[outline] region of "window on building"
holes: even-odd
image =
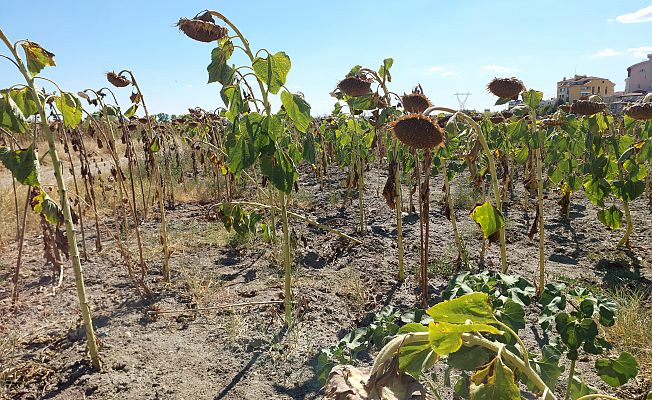
[[[599,85],[598,88],[597,92],[599,95],[601,91],[601,87]]]

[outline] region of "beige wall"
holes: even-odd
[[[648,60],[640,63],[635,64],[628,68],[628,77],[626,80],[626,87],[625,92],[630,93],[636,91],[652,92],[652,54],[648,54]]]

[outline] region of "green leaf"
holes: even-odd
[[[391,74],[389,70],[393,65],[394,60],[391,58],[387,58],[383,60],[383,64],[380,68],[378,72],[379,76],[384,79],[386,79],[390,83],[392,79]]]
[[[138,104],[132,104],[130,108],[124,113],[125,118],[130,118],[135,115],[136,112],[138,108]]]
[[[428,340],[421,342],[412,342],[406,345],[401,346],[399,352],[399,369],[417,379],[421,375],[423,371],[433,366],[439,357],[437,355],[433,350]]]
[[[486,239],[504,226],[504,220],[502,214],[489,202],[485,202],[484,204],[474,207],[470,214],[471,218],[478,224],[479,224],[485,239]]]
[[[279,149],[276,152],[273,157],[261,157],[261,170],[263,175],[267,176],[275,187],[286,194],[291,193],[295,182],[298,177],[295,165],[290,157],[283,151]]]
[[[412,333],[417,332],[427,332],[429,328],[420,323],[413,322],[407,324],[403,326],[399,329],[398,334]]]
[[[494,354],[490,351],[478,346],[469,347],[463,346],[457,351],[449,354],[447,361],[448,365],[454,368],[467,371],[474,371],[487,363],[493,358]]]
[[[25,117],[27,117],[38,114],[39,110],[38,106],[34,100],[30,90],[27,86],[22,88],[14,88],[9,91],[9,95],[14,101]],[[43,96],[39,93],[36,94],[43,100]]]
[[[633,356],[626,352],[622,352],[617,359],[606,358],[596,360],[595,365],[596,371],[602,380],[613,387],[617,387],[627,383],[628,380],[636,377],[638,370],[638,365],[636,360]]]
[[[438,354],[443,356],[458,351],[462,345],[462,334],[472,332],[485,332],[493,334],[500,334],[501,332],[495,327],[487,324],[479,323],[465,323],[431,322],[428,327],[429,331],[429,339],[432,349]]]
[[[509,103],[511,100],[512,102],[512,98],[499,98],[494,104],[495,106],[502,105]]]
[[[550,345],[551,344],[543,346],[541,355],[538,359],[532,360],[530,364],[537,373],[550,389],[554,391],[554,390],[559,378],[564,371],[564,367],[559,365],[559,362],[562,354],[558,346]],[[531,387],[533,391],[538,389]]]
[[[601,325],[609,327],[615,325],[615,315],[617,308],[616,302],[610,299],[600,295],[596,296],[598,310],[599,320]]]
[[[570,396],[572,400],[575,400],[581,397],[592,394],[596,393],[595,389],[585,384],[583,379],[580,380],[577,376],[574,376],[571,381],[570,390]]]
[[[13,132],[22,133],[26,132],[28,126],[28,122],[23,113],[14,100],[4,92],[0,99],[0,127],[5,128]]]
[[[468,321],[475,324],[491,324],[496,322],[489,297],[486,293],[470,293],[454,299],[441,302],[428,309],[427,312],[436,322],[444,322],[456,324],[464,324]]]
[[[273,94],[277,94],[281,88],[285,83],[287,75],[291,67],[291,62],[289,56],[284,52],[278,52],[265,58],[257,57],[252,64],[255,74],[262,82],[266,84],[269,90]]]
[[[597,213],[599,221],[612,230],[616,230],[621,228],[622,224],[623,214],[614,204],[610,208],[601,210]]]
[[[25,53],[27,61],[27,67],[32,77],[37,75],[45,66],[55,66],[54,54],[49,52],[36,43],[28,41],[20,43]]]
[[[613,194],[621,200],[631,202],[645,192],[645,181],[634,181],[629,179],[624,181],[613,181]]]
[[[37,195],[30,199],[30,205],[35,212],[44,216],[47,221],[51,224],[56,225],[63,223],[64,219],[62,211],[57,203],[52,200],[44,190],[40,190]]]
[[[231,84],[233,78],[234,72],[233,68],[228,65],[227,62],[234,50],[233,44],[230,40],[223,43],[218,47],[212,50],[211,55],[211,62],[208,66],[207,69],[209,76],[208,83],[218,82],[224,86]]]
[[[160,151],[160,141],[159,137],[155,137],[152,142],[150,146],[150,151],[153,153]]]
[[[500,357],[496,357],[491,363],[471,376],[470,394],[471,400],[494,400],[498,399],[505,400],[521,400],[519,388],[514,380],[514,374],[512,370],[503,363]]]
[[[236,174],[254,164],[256,160],[256,155],[253,143],[249,140],[247,135],[241,135],[236,142],[234,147],[229,149],[228,160],[229,173]]]
[[[610,189],[610,185],[605,179],[601,178],[597,179],[593,178],[589,178],[584,184],[583,186],[588,199],[596,205],[600,206],[604,206],[604,201],[605,197],[609,194]]]
[[[58,110],[62,113],[64,124],[67,128],[75,128],[82,121],[82,106],[80,100],[71,93],[65,92],[55,98],[55,103]]]
[[[281,94],[281,100],[287,114],[293,122],[297,130],[306,133],[311,123],[310,110],[310,106],[301,96],[284,91]]]
[[[372,110],[378,108],[380,98],[378,94],[372,92],[359,96],[353,97],[347,100],[349,107],[355,110]]]
[[[523,103],[533,109],[536,109],[539,105],[543,98],[543,92],[538,91],[534,90],[530,90],[522,93]]]
[[[517,303],[511,299],[507,299],[502,307],[497,309],[496,315],[499,320],[507,325],[515,331],[518,332],[518,330],[525,328],[525,312],[523,306]]]
[[[305,160],[311,164],[315,164],[316,155],[315,146],[315,140],[313,134],[310,132],[308,132],[305,137],[302,155],[304,160]]]
[[[248,111],[249,109],[247,104],[243,98],[241,90],[239,86],[235,85],[227,85],[229,86],[224,86],[220,92],[221,97],[225,104],[229,109],[228,117],[230,121],[234,121],[237,116],[244,112]]]
[[[12,150],[8,147],[0,146],[0,160],[6,168],[10,170],[15,179],[22,184],[25,185],[36,187],[40,186],[39,179],[39,162],[33,144],[26,149]]]

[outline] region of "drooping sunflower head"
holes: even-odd
[[[113,71],[111,71],[106,73],[106,77],[107,79],[113,86],[118,87],[125,87],[131,84],[131,81],[127,78],[121,75],[117,74]]]
[[[352,76],[348,76],[339,82],[337,86],[339,90],[347,95],[352,97],[356,97],[361,96],[367,94],[371,91],[371,84],[373,80],[361,75],[354,75]]]
[[[207,11],[196,16],[192,19],[180,18],[176,26],[187,36],[198,41],[207,43],[216,41],[228,36],[228,30],[224,27],[216,24],[210,12]]]
[[[410,114],[402,117],[392,124],[393,131],[396,137],[403,143],[410,147],[417,149],[429,149],[444,145],[444,131],[435,120],[429,117],[418,114]]]
[[[578,115],[588,116],[596,114],[602,111],[605,107],[605,103],[600,102],[596,102],[588,100],[578,100],[571,105],[571,112]]]
[[[431,106],[431,103],[427,97],[423,93],[423,91],[420,85],[419,85],[413,89],[412,93],[408,94],[404,94],[401,98],[401,101],[406,112],[413,113],[423,113],[427,108]]]
[[[522,81],[514,77],[509,78],[495,78],[489,83],[487,87],[489,92],[501,98],[516,99],[521,92],[526,89]]]

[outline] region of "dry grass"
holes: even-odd
[[[652,376],[652,307],[650,303],[652,293],[648,290],[633,289],[618,289],[610,296],[618,303],[617,319],[616,324],[612,327],[606,330],[607,339],[611,341],[617,349],[629,352],[637,359],[639,366],[639,376]]]

